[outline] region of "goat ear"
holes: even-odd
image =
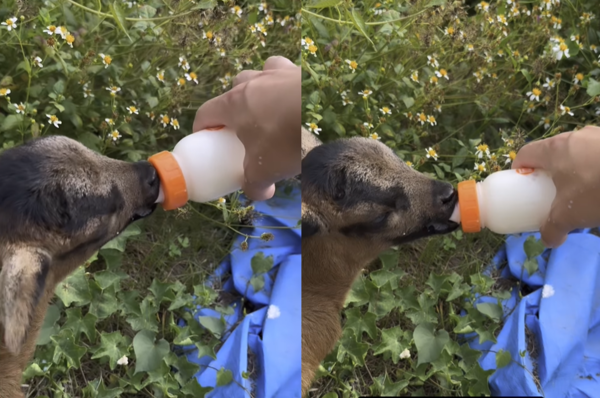
[[[325,233],[326,231],[325,225],[323,223],[318,214],[310,210],[310,209],[304,202],[302,205],[302,223],[301,228],[302,234],[302,238],[308,238],[316,235]]]
[[[2,257],[2,268],[0,272],[0,322],[4,330],[4,342],[9,352],[15,355],[19,353],[26,339],[36,307],[44,292],[51,261],[50,255],[41,250],[29,247],[10,250]]]
[[[311,151],[315,147],[320,145],[323,143],[312,133],[303,127],[301,129],[301,157],[303,160],[307,153]]]

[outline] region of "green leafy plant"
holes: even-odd
[[[38,0],[26,1],[8,0],[0,8],[0,129],[0,151],[37,137],[57,134],[69,136],[103,155],[129,161],[139,161],[163,150],[170,150],[182,138],[191,132],[196,109],[205,101],[230,89],[233,77],[243,69],[260,69],[270,55],[283,55],[295,61],[299,55],[300,1],[144,0],[130,1],[114,0]],[[24,373],[23,384],[28,386],[27,396],[109,398],[124,396],[173,397],[201,397],[213,389],[199,386],[194,375],[200,368],[174,353],[179,346],[196,345],[200,356],[214,356],[225,328],[223,318],[204,318],[197,322],[188,308],[211,307],[227,315],[232,308],[216,305],[220,290],[203,285],[206,277],[229,252],[231,237],[250,221],[255,209],[240,205],[239,192],[209,204],[191,204],[174,212],[157,211],[150,218],[132,225],[58,286],[38,339],[35,356]],[[219,369],[217,385],[233,382],[232,370]],[[248,239],[260,239],[264,237],[242,234]],[[186,320],[187,326],[179,326],[179,319]]]
[[[509,168],[518,151],[526,142],[600,123],[600,27],[596,14],[596,2],[585,0],[564,3],[552,0],[522,2],[510,1],[448,1],[444,0],[384,1],[309,0],[302,5],[303,125],[326,142],[340,138],[358,136],[379,140],[393,150],[406,164],[431,177],[454,183],[468,179],[481,180],[491,173]],[[481,272],[504,240],[486,231],[476,235],[453,234],[425,240],[387,252],[354,285],[343,312],[343,335],[333,352],[324,360],[311,396],[417,395],[436,396],[490,395],[487,380],[494,371],[483,371],[476,361],[482,353],[469,349],[464,336],[474,332],[479,342],[494,341],[502,325],[502,309],[499,303],[518,283],[503,283],[496,273],[488,277]],[[543,245],[531,237],[525,244],[527,259],[523,272],[536,273]],[[495,353],[498,369],[515,360],[506,351]],[[498,302],[474,304],[476,295],[496,297]]]

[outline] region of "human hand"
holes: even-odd
[[[248,70],[240,72],[234,79],[232,89],[225,93],[204,103],[197,111],[193,127],[194,133],[209,127],[225,126],[234,130],[245,148],[244,170],[245,182],[242,188],[244,192],[250,199],[259,201],[271,198],[275,191],[274,183],[300,174],[301,166],[301,69],[286,58],[274,55],[265,61],[263,71]]]
[[[600,127],[588,126],[578,131],[563,133],[553,137],[525,145],[518,153],[511,168],[538,168],[546,170],[552,177],[557,191],[548,219],[540,229],[542,240],[547,247],[556,247],[562,245],[566,239],[569,232],[575,229],[596,227],[600,226]]]

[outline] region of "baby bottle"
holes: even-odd
[[[222,126],[214,128],[209,128],[187,136],[178,142],[172,151],[164,151],[151,156],[148,160],[156,169],[160,182],[160,191],[156,203],[161,203],[164,210],[172,210],[184,206],[188,201],[201,202],[206,202],[214,200],[240,189],[244,181],[244,170],[243,165],[245,153],[245,148],[234,132]]]
[[[458,203],[450,220],[461,224],[462,230],[466,233],[480,232],[484,227],[498,234],[510,234],[530,232],[537,232],[549,215],[552,203],[556,195],[556,188],[550,175],[542,169],[535,169],[523,168],[497,172],[492,174],[483,181],[478,183],[472,180],[460,182],[458,186]]]

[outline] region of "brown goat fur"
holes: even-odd
[[[0,398],[24,397],[21,391],[22,372],[34,354],[36,340],[50,301],[54,295],[56,285],[135,220],[150,215],[156,206],[160,182],[154,169],[148,162],[129,163],[102,156],[73,140],[63,136],[50,136],[32,140],[20,146],[6,150],[0,156]]]
[[[457,196],[451,184],[434,180],[408,166],[387,146],[370,138],[352,138],[321,144],[303,130],[302,191],[302,396],[306,395],[321,362],[334,347],[341,335],[340,313],[353,283],[363,269],[383,251],[391,247],[432,235],[449,233],[458,227],[449,219],[457,201]]]

